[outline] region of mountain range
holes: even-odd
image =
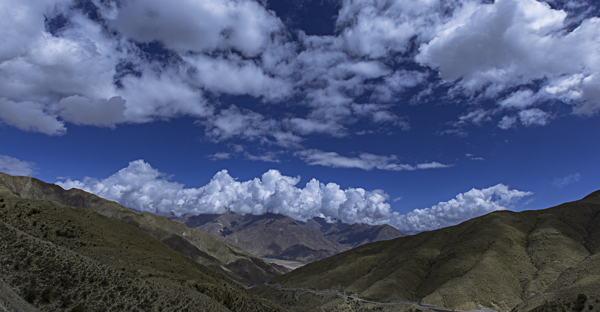
[[[458,310],[476,310],[481,309],[523,311],[598,311],[600,296],[600,204],[600,190],[578,201],[567,203],[548,209],[519,212],[498,211],[466,221],[458,225],[387,241],[370,243],[325,259],[317,261],[275,278],[272,282],[293,288],[306,288],[322,290],[339,290],[360,298],[382,302],[413,301]]]
[[[314,218],[306,222],[298,221],[286,216],[269,213],[262,215],[243,215],[230,212],[223,214],[191,215],[176,219],[191,228],[196,228],[214,235],[226,242],[261,257],[305,262],[309,262],[328,257],[369,242],[385,240],[406,236],[402,232],[388,225],[373,226],[365,224],[355,224],[351,225],[340,222],[328,223],[324,218]]]
[[[319,218],[300,223],[278,215],[253,216],[249,215],[188,216],[187,222],[195,222],[197,226],[225,224],[220,230],[223,237],[248,236],[257,240],[258,231],[281,233],[281,242],[310,241],[326,244],[323,240],[348,248],[354,244],[359,246],[310,263],[293,271],[271,264],[210,234],[166,218],[134,211],[80,190],[66,190],[33,178],[0,174],[0,308],[27,311],[323,311],[380,311],[425,312],[451,310],[490,310],[518,312],[599,312],[600,305],[600,190],[580,200],[546,209],[520,212],[498,211],[443,229],[363,244],[365,240],[386,236],[385,228],[327,222]],[[290,239],[284,232],[288,229],[293,232]]]

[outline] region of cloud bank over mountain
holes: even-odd
[[[198,188],[185,188],[183,184],[169,181],[166,174],[162,173],[143,160],[137,160],[104,180],[86,178],[82,181],[68,180],[56,183],[66,189],[77,188],[90,192],[107,199],[116,201],[125,206],[136,210],[166,215],[205,214],[218,214],[231,211],[241,214],[261,215],[267,213],[281,214],[303,221],[316,217],[321,217],[331,221],[338,220],[348,223],[389,224],[403,231],[425,231],[456,224],[468,219],[494,211],[510,208],[519,199],[532,193],[513,190],[501,184],[481,190],[473,189],[447,202],[442,202],[430,208],[414,210],[404,216],[392,211],[388,202],[389,196],[380,190],[367,191],[361,188],[342,189],[335,183],[324,184],[313,178],[303,187],[297,187],[301,177],[291,177],[283,175],[278,170],[270,170],[263,174],[261,178],[241,182],[231,177],[226,170],[219,171],[206,186]]]
[[[555,115],[557,101],[563,103],[576,115],[591,116],[600,111],[600,43],[597,39],[600,23],[592,4],[585,1],[496,0],[417,1],[403,0],[345,0],[341,2],[334,35],[323,36],[309,35],[298,29],[290,29],[262,2],[246,0],[177,1],[150,0],[100,1],[39,0],[26,1],[7,0],[0,3],[0,36],[4,39],[0,51],[0,121],[21,130],[56,135],[66,134],[69,124],[114,127],[124,123],[142,123],[184,116],[194,117],[206,130],[206,136],[216,141],[238,138],[289,148],[297,147],[308,134],[322,134],[335,137],[349,136],[351,127],[359,124],[369,129],[387,128],[405,132],[410,129],[410,116],[401,116],[396,108],[407,100],[398,100],[407,90],[417,87],[423,91],[411,102],[418,103],[441,89],[450,100],[471,102],[455,127],[492,120],[501,129],[547,125]],[[292,105],[301,109],[280,113],[257,106],[241,109],[214,99],[220,95],[249,96],[263,103]],[[244,120],[249,131],[238,131],[237,120]]]

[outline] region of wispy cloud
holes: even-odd
[[[486,160],[484,158],[476,156],[472,154],[466,154],[467,157],[472,160],[482,161]]]
[[[566,186],[580,181],[581,177],[581,173],[574,173],[561,178],[556,178],[552,181],[553,185],[559,188],[562,188]]]
[[[413,165],[399,163],[396,155],[386,156],[370,154],[371,153],[362,153],[357,157],[349,157],[343,156],[335,152],[328,152],[312,149],[294,153],[309,165],[318,165],[337,168],[357,168],[367,170],[377,169],[382,170],[401,171],[406,170],[410,171],[422,169],[434,169],[451,167],[453,165],[447,165],[437,162],[424,163]]]
[[[0,171],[4,172],[11,175],[17,175],[28,176],[33,175],[38,173],[38,169],[34,162],[23,161],[9,156],[4,155],[0,155]]]

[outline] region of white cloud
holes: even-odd
[[[246,60],[234,54],[229,54],[226,58],[222,57],[214,58],[201,54],[199,55],[185,56],[184,58],[189,64],[195,68],[194,81],[204,88],[214,92],[235,95],[250,95],[256,97],[262,97],[270,101],[279,100],[286,98],[293,93],[293,84],[280,77],[273,77],[254,61],[250,60]]]
[[[361,188],[350,188],[343,190],[335,183],[324,184],[312,178],[304,187],[297,187],[301,177],[286,177],[276,170],[269,170],[259,178],[241,182],[231,177],[226,170],[219,171],[206,186],[198,188],[185,188],[183,184],[169,181],[166,174],[160,172],[142,160],[137,160],[104,180],[86,178],[82,181],[68,180],[56,183],[66,189],[77,188],[90,192],[107,199],[116,201],[125,206],[140,211],[165,215],[206,214],[223,213],[228,210],[238,213],[259,215],[270,213],[286,215],[298,220],[305,221],[314,217],[321,217],[331,221],[340,220],[347,223],[390,224],[405,232],[426,231],[457,224],[463,221],[497,210],[509,209],[520,199],[533,193],[513,190],[502,184],[481,190],[475,189],[459,194],[455,198],[424,209],[416,209],[404,215],[392,211],[388,202],[389,196],[381,190],[367,191]]]
[[[458,194],[455,198],[445,202],[441,202],[429,208],[420,209],[416,209],[404,215],[394,213],[390,223],[402,231],[413,232],[417,232],[433,230],[454,225],[472,218],[477,217],[498,210],[503,210],[511,207],[515,202],[523,197],[531,195],[531,192],[524,192],[516,190],[510,190],[508,186],[499,184],[492,187],[480,190],[474,189],[464,193]]]
[[[302,140],[302,138],[292,133],[284,131],[280,123],[273,119],[268,119],[258,113],[245,109],[241,109],[233,105],[227,109],[221,111],[212,118],[200,123],[206,127],[206,136],[218,142],[226,140],[234,137],[240,137],[252,141],[257,141],[267,144],[276,144],[285,147],[297,147]]]
[[[562,188],[566,186],[580,181],[581,177],[581,173],[574,173],[576,174],[571,174],[566,176],[562,178],[558,178],[554,179],[553,184],[555,186],[559,188]]]
[[[397,156],[393,155],[389,156],[376,155],[368,153],[362,153],[357,157],[348,157],[340,155],[335,152],[327,152],[314,149],[297,152],[294,154],[298,156],[310,165],[318,165],[337,168],[357,168],[365,170],[370,170],[375,169],[397,171],[409,170],[446,168],[452,165],[445,165],[437,162],[425,163],[415,165],[403,164],[397,162]]]
[[[30,176],[35,174],[39,171],[35,163],[31,162],[24,161],[11,157],[4,155],[0,155],[0,171],[11,175]]]
[[[530,109],[524,110],[519,113],[519,117],[522,124],[526,126],[542,126],[546,125],[551,117],[548,113],[541,110],[537,108]]]
[[[517,117],[513,116],[504,116],[498,124],[498,127],[504,130],[506,130],[512,128],[513,128],[517,121]]]
[[[323,133],[328,134],[332,136],[339,137],[346,135],[346,131],[344,127],[338,123],[334,123],[326,121],[322,121],[310,119],[298,118],[293,118],[289,120],[291,130],[304,135],[316,133]]]
[[[373,58],[381,58],[392,54],[406,52],[410,46],[410,42],[416,38],[417,42],[430,41],[438,26],[443,23],[445,19],[444,15],[457,9],[460,5],[471,6],[471,2],[467,1],[455,2],[395,0],[391,1],[361,0],[344,0],[337,19],[337,27],[341,31],[344,47],[352,53]]]
[[[537,100],[534,96],[535,94],[530,90],[519,90],[509,96],[503,100],[499,102],[500,107],[508,108],[523,109],[528,107],[534,104]]]
[[[210,155],[207,157],[213,160],[220,160],[229,159],[232,157],[231,153],[223,152],[217,152],[217,153]]]
[[[117,3],[111,1],[111,5],[104,8],[105,14],[112,26],[127,36],[141,42],[147,42],[158,41],[163,43],[169,48],[185,54],[189,51],[202,52],[235,49],[248,56],[255,56],[264,50],[270,43],[272,35],[282,31],[283,24],[272,11],[267,11],[259,2],[248,0],[233,1],[229,0],[198,1],[186,0],[175,3],[158,0],[127,0],[119,3],[117,8]]]
[[[472,160],[482,161],[486,160],[482,157],[479,157],[472,154],[466,154],[466,156]]]
[[[107,100],[103,99],[99,99],[93,102],[88,98],[75,95],[61,99],[58,104],[62,110],[60,114],[66,120],[78,124],[102,126],[112,126],[116,123],[125,121],[124,111],[125,109],[125,101],[120,97],[113,97]]]
[[[0,98],[0,120],[10,125],[25,131],[39,132],[50,135],[61,135],[67,132],[63,122],[59,121],[57,116],[46,111],[44,105],[30,101],[14,102],[5,98]]]
[[[270,170],[263,174],[261,178],[240,182],[231,177],[226,170],[219,171],[207,185],[200,188],[185,188],[182,184],[168,181],[166,175],[153,168],[141,159],[132,162],[125,168],[105,179],[101,180],[86,178],[82,181],[67,181],[56,183],[66,189],[78,188],[118,202],[127,207],[142,211],[168,215],[172,213],[176,215],[211,213],[224,213],[227,209],[242,214],[251,214],[260,215],[268,212],[286,215],[298,220],[307,220],[314,217],[322,217],[331,220],[341,220],[348,223],[362,222],[374,224],[389,219],[391,213],[390,206],[386,201],[389,197],[380,190],[369,191],[359,188],[350,188],[343,190],[335,183],[324,184],[312,178],[303,188],[296,187],[301,177],[288,177],[275,170]]]
[[[566,31],[568,20],[567,12],[553,9],[546,3],[533,0],[498,0],[491,4],[479,4],[475,6],[465,6],[460,10],[465,14],[456,14],[447,22],[440,27],[432,40],[420,46],[420,52],[415,59],[423,65],[437,69],[443,81],[456,82],[452,90],[461,90],[470,96],[481,90],[486,97],[494,97],[510,88],[531,83],[535,81],[542,81],[542,91],[538,94],[528,91],[518,91],[499,103],[504,107],[523,108],[530,106],[540,99],[559,99],[573,105],[574,112],[588,115],[596,113],[600,104],[600,98],[596,88],[598,82],[596,77],[600,69],[600,57],[596,52],[600,47],[600,43],[596,39],[600,29],[600,19],[596,17],[584,19],[578,27],[570,32]]]
[[[110,127],[129,122],[138,123],[187,116],[200,119],[210,138],[221,140],[240,139],[273,143],[288,147],[297,147],[303,136],[318,134],[340,137],[359,132],[410,128],[407,117],[397,115],[396,106],[401,104],[406,89],[424,85],[429,86],[412,99],[411,104],[434,94],[434,84],[427,79],[435,70],[444,81],[441,85],[450,87],[450,95],[464,94],[477,98],[494,98],[500,108],[514,110],[524,125],[547,125],[549,118],[528,118],[532,111],[520,114],[548,100],[560,100],[572,106],[574,114],[590,116],[600,112],[600,44],[596,39],[600,29],[600,18],[583,15],[575,17],[535,0],[497,0],[492,5],[476,0],[436,1],[389,0],[343,0],[336,22],[336,34],[331,36],[310,36],[300,31],[293,36],[273,11],[266,10],[264,3],[251,0],[180,1],[176,3],[160,0],[93,1],[103,22],[91,20],[69,0],[5,0],[0,5],[0,96],[3,100],[2,122],[24,130],[53,134],[64,134],[69,123]],[[303,107],[283,116],[272,115],[263,107],[250,107],[242,119],[252,126],[249,136],[227,124],[227,111],[219,101],[218,95],[249,95],[262,102]],[[478,112],[471,108],[462,121],[480,124],[493,116],[487,108]],[[47,29],[44,20],[62,16],[69,22],[62,29]],[[147,53],[138,43],[149,43],[165,49],[158,53]],[[581,23],[572,31],[566,31],[567,24],[574,21]],[[365,121],[369,122],[364,129],[349,128]],[[258,125],[255,112],[266,125]],[[415,68],[415,62],[432,69]],[[464,134],[464,129],[454,129],[455,133]],[[547,107],[548,117],[556,115]]]

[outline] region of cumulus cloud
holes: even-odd
[[[389,156],[376,155],[368,153],[362,153],[357,157],[348,157],[340,155],[335,152],[327,152],[314,149],[297,152],[294,154],[298,156],[310,165],[318,165],[337,168],[357,168],[365,170],[378,169],[382,170],[401,171],[406,170],[411,171],[421,169],[434,169],[451,167],[451,165],[447,165],[436,162],[425,163],[414,165],[398,163],[397,156],[393,155]]]
[[[161,42],[171,49],[184,53],[190,51],[208,52],[210,51],[235,49],[249,56],[257,55],[269,45],[272,35],[282,31],[283,23],[276,17],[274,13],[265,9],[259,2],[248,0],[235,1],[225,0],[203,1],[180,1],[175,4],[168,1],[154,0],[129,0],[118,3],[110,0],[110,5],[103,7],[105,15],[113,27],[129,37],[141,42],[150,42],[157,41]]]
[[[416,209],[404,215],[392,211],[388,202],[389,196],[381,190],[368,191],[361,188],[341,189],[339,185],[334,183],[324,184],[313,178],[303,187],[298,187],[300,177],[291,177],[283,175],[277,170],[269,170],[259,178],[241,182],[230,176],[226,170],[219,171],[206,186],[198,188],[185,188],[183,184],[169,181],[168,177],[142,160],[137,160],[105,179],[86,178],[82,181],[68,180],[56,183],[65,189],[79,188],[136,210],[165,215],[208,214],[217,214],[231,211],[241,214],[261,215],[267,213],[282,214],[303,222],[317,216],[332,222],[340,220],[346,223],[389,224],[407,232],[415,232],[426,231],[457,224],[461,222],[493,211],[511,208],[520,199],[533,193],[509,189],[506,185],[501,184],[481,190],[475,189],[459,194],[455,198],[424,209]],[[392,201],[399,201],[400,196]]]
[[[35,163],[19,160],[19,159],[4,155],[0,155],[0,171],[11,175],[30,176],[35,174],[39,171]]]
[[[276,170],[269,170],[259,178],[242,182],[237,181],[225,170],[218,172],[207,185],[200,188],[185,188],[182,184],[169,181],[166,176],[142,160],[130,162],[129,166],[102,180],[87,178],[82,181],[67,180],[56,184],[66,189],[78,188],[118,202],[125,206],[136,210],[167,215],[199,214],[208,213],[223,213],[227,210],[242,214],[251,214],[260,215],[268,212],[286,215],[298,220],[307,220],[317,216],[332,220],[341,220],[348,223],[362,222],[374,224],[389,219],[391,212],[390,206],[386,201],[389,197],[381,190],[367,191],[361,188],[349,188],[344,190],[334,183],[324,184],[312,178],[303,188],[297,186],[301,178],[285,176]]]
[[[66,133],[66,128],[63,122],[57,119],[57,116],[47,111],[45,107],[42,104],[30,101],[14,102],[5,98],[0,98],[0,119],[5,123],[25,131],[39,132],[50,135],[61,135]]]
[[[559,99],[573,104],[574,112],[580,111],[584,114],[592,114],[597,111],[600,101],[597,92],[591,91],[597,83],[597,74],[600,70],[598,53],[593,52],[600,47],[596,37],[600,29],[600,19],[593,17],[585,19],[572,31],[566,31],[569,24],[567,11],[553,9],[546,3],[533,0],[498,0],[490,4],[466,5],[460,9],[461,14],[454,14],[450,20],[441,26],[432,40],[421,45],[416,60],[421,64],[437,69],[442,80],[456,82],[453,89],[459,89],[470,95],[482,90],[485,97],[493,97],[510,88],[539,80],[543,80],[539,95],[529,91],[519,91],[502,101],[499,105],[520,108],[529,106],[540,100],[550,98]]]
[[[65,120],[78,124],[102,126],[111,126],[117,123],[125,120],[124,112],[125,108],[125,101],[120,97],[113,97],[107,100],[103,99],[99,99],[93,102],[87,98],[75,95],[61,99],[59,103],[60,108],[62,109],[61,114]]]
[[[420,209],[416,209],[404,215],[394,213],[390,224],[402,230],[409,232],[419,232],[433,230],[457,224],[463,221],[498,210],[504,210],[509,208],[518,200],[533,193],[514,190],[510,190],[508,186],[501,184],[491,187],[479,190],[473,189],[467,192],[459,194],[453,199],[446,202],[441,202],[429,208]]]

